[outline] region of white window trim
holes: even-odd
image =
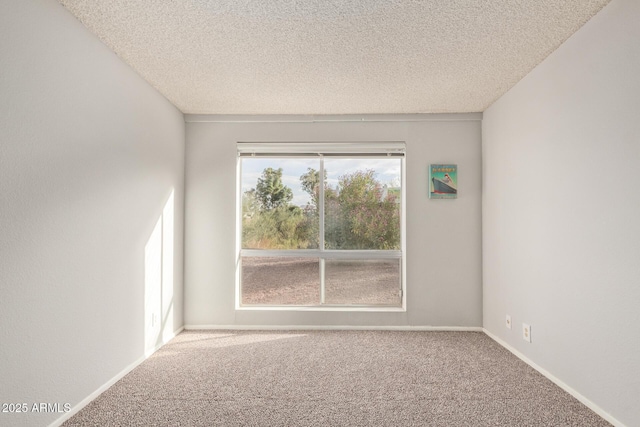
[[[235,309],[241,311],[333,311],[356,312],[406,312],[406,165],[405,142],[315,142],[311,143],[289,142],[276,143],[272,142],[238,142],[237,147],[238,151],[236,173],[236,228]],[[270,250],[250,249],[242,249],[242,158],[257,156],[264,157],[285,157],[289,155],[297,157],[320,157],[320,170],[324,176],[323,156],[327,155],[332,158],[341,157],[349,158],[393,156],[401,158],[401,189],[400,220],[401,246],[400,250],[324,250],[324,221],[320,221],[319,230],[320,234],[319,249]],[[336,305],[324,304],[324,279],[320,277],[321,295],[321,305],[308,306],[304,305],[241,305],[241,260],[241,256],[264,257],[273,257],[277,256],[288,257],[319,258],[321,263],[326,259],[400,259],[401,306],[344,304]],[[324,214],[324,203],[320,203],[320,216]],[[320,198],[323,199],[324,187],[320,186]],[[320,270],[322,276],[322,264]]]
[[[237,150],[239,156],[250,156],[258,153],[264,155],[272,154],[276,157],[286,156],[286,154],[296,154],[307,155],[312,157],[321,153],[327,155],[337,154],[338,155],[342,154],[346,156],[353,154],[373,155],[384,155],[397,153],[401,155],[405,153],[405,142],[391,141],[393,142],[309,142],[305,143],[295,142],[237,142]]]

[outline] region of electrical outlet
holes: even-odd
[[[507,314],[506,317],[506,327],[511,330],[512,326],[511,316]]]
[[[531,327],[529,324],[523,323],[523,330],[522,328],[523,334],[523,339],[528,342],[531,343]]]

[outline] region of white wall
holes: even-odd
[[[629,426],[640,424],[640,334],[636,326],[640,323],[640,89],[640,3],[636,0],[614,0],[563,45],[485,112],[483,122],[483,217],[484,327],[617,419]],[[522,341],[521,322],[532,324],[532,344]],[[504,327],[506,313],[513,317],[514,330]]]
[[[145,356],[145,283],[162,289],[147,289],[147,300],[159,292],[165,300],[154,310],[168,314],[161,325],[175,329],[182,325],[182,279],[184,116],[111,52],[55,0],[25,0],[3,2],[0,17],[0,300],[0,403],[13,403],[55,403],[76,405],[128,366]],[[46,425],[61,417],[61,413],[0,414],[0,425]],[[161,238],[149,239],[164,212]],[[145,261],[155,267],[159,271],[145,271]],[[174,190],[173,207],[165,206]],[[149,241],[162,245],[161,249],[149,247]],[[173,307],[168,303],[173,293]]]
[[[383,116],[384,122],[361,121],[376,119],[371,117],[338,117],[342,122],[310,122],[293,123],[291,117],[240,117],[240,123],[210,122],[205,121],[229,119],[224,117],[187,116],[186,190],[185,271],[185,325],[190,326],[216,325],[233,326],[251,325],[358,326],[452,326],[481,327],[481,143],[480,114],[465,115],[420,115],[413,117],[423,121],[410,121],[405,117]],[[236,145],[240,141],[407,141],[406,179],[407,201],[407,311],[402,313],[267,311],[235,311],[235,255],[236,191]],[[428,200],[428,167],[429,163],[458,163],[460,196],[455,200]],[[274,120],[270,123],[254,123],[260,120]]]

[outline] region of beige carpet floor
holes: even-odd
[[[609,424],[582,404],[480,332],[321,331],[187,331],[182,333],[66,422],[64,426],[399,426],[605,426]]]

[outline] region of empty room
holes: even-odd
[[[321,426],[640,426],[640,256],[640,2],[636,0],[356,0],[352,1],[292,0],[237,1],[225,0],[6,0],[0,18],[0,426]]]

